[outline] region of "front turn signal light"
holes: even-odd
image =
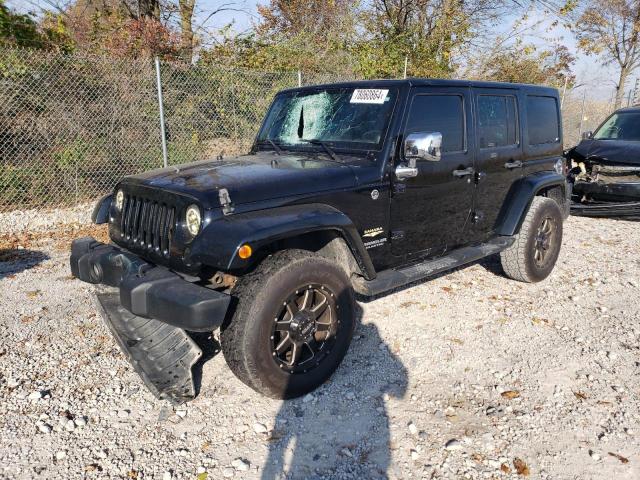
[[[242,259],[248,259],[252,254],[252,249],[249,244],[244,244],[239,248],[238,252],[238,256]]]

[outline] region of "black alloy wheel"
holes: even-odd
[[[324,286],[313,284],[296,291],[284,302],[279,314],[275,317],[271,337],[272,355],[279,367],[291,373],[305,373],[318,366],[330,352],[335,340],[335,335],[339,322],[336,311],[335,294],[331,292]]]
[[[533,257],[537,267],[542,269],[545,268],[551,256],[550,254],[551,246],[555,244],[555,237],[557,230],[555,219],[550,216],[545,216],[536,232],[534,243],[534,253]]]

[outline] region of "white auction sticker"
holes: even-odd
[[[352,95],[350,102],[351,103],[378,104],[383,104],[386,98],[389,91],[388,89],[355,89]]]

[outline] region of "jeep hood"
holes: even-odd
[[[581,161],[589,157],[597,157],[601,163],[611,165],[629,165],[631,166],[640,165],[640,142],[617,140],[590,140],[582,140],[579,145],[575,147],[573,151],[576,157]]]
[[[351,165],[322,159],[315,155],[292,153],[278,155],[271,151],[262,151],[253,154],[221,160],[207,160],[155,170],[128,177],[123,181],[122,185],[142,185],[193,197],[205,208],[220,207],[218,190],[225,188],[228,192],[232,203],[238,205],[265,200],[313,194],[350,188],[356,185],[356,176]]]

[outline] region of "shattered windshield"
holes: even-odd
[[[370,150],[381,146],[393,108],[397,93],[396,89],[373,89],[338,88],[309,91],[284,93],[276,97],[258,137],[259,142],[273,142],[278,145],[288,147],[300,145],[324,144],[336,148],[346,148]]]
[[[615,113],[610,117],[605,122],[597,131],[593,136],[594,139],[601,140],[613,140],[640,141],[640,112],[623,112],[621,113]]]

